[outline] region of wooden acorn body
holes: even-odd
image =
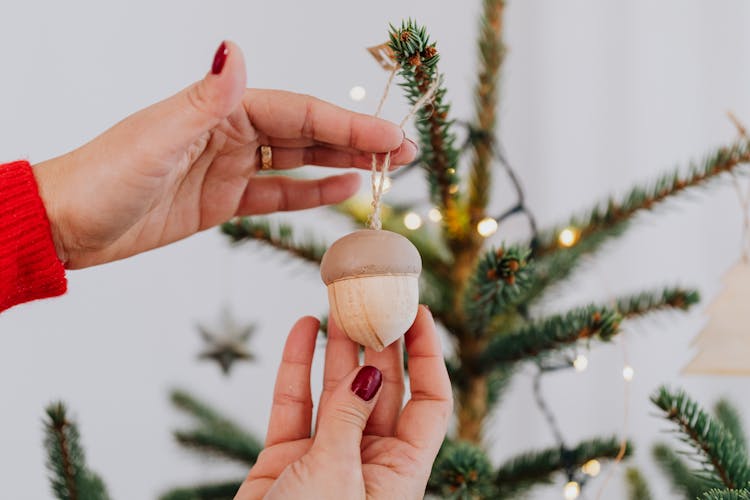
[[[354,341],[379,352],[405,333],[415,320],[419,303],[418,277],[421,271],[421,259],[417,250],[407,238],[394,232],[368,229],[354,232],[334,242],[323,257],[321,264],[321,276],[327,287],[331,315],[336,324]]]

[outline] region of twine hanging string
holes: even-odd
[[[385,183],[390,168],[391,158],[391,152],[387,152],[381,165],[379,165],[376,152],[372,154],[371,182],[372,194],[372,213],[369,220],[369,225],[370,229],[378,230],[382,229],[382,223],[380,215],[382,206],[381,199],[384,191]],[[413,118],[420,109],[432,100],[440,84],[441,78],[437,75],[435,80],[424,94],[414,104],[407,115],[400,122],[399,127],[403,128],[408,121]],[[391,71],[384,91],[374,116],[379,117],[389,93],[390,88],[397,72],[400,67],[396,66]]]
[[[741,242],[741,257],[744,263],[750,262],[750,183],[744,192],[736,174],[732,171],[733,184],[735,188],[742,211],[742,226],[743,224]]]
[[[742,219],[741,258],[746,265],[750,260],[750,183],[744,192],[736,173],[732,170],[732,179],[742,211]],[[745,126],[734,113],[730,111],[726,114],[736,128],[739,136],[746,140],[750,140],[750,136]]]

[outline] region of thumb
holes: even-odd
[[[313,449],[340,457],[352,455],[359,458],[362,433],[369,417],[377,401],[377,395],[382,384],[382,373],[376,368],[372,366],[364,366],[353,371],[340,382],[321,410]]]
[[[175,95],[145,110],[144,123],[149,123],[154,138],[170,139],[167,143],[177,147],[184,147],[191,144],[202,135],[214,127],[240,105],[246,87],[246,70],[242,50],[231,41],[224,41],[220,45],[214,55],[210,69],[201,81],[196,82]]]

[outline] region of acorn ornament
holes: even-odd
[[[404,334],[416,319],[419,303],[419,288],[418,281],[422,266],[421,258],[417,249],[406,237],[394,232],[383,230],[380,218],[382,196],[386,190],[386,182],[391,163],[391,152],[386,152],[381,164],[377,154],[372,153],[372,212],[369,222],[369,228],[351,233],[334,242],[324,255],[320,266],[322,279],[327,286],[331,318],[351,340],[380,352]],[[400,124],[401,129],[413,117],[422,106],[431,101],[441,81],[437,78],[414,104]],[[388,93],[388,89],[398,69],[396,65],[391,68],[391,74],[375,115],[379,116]]]
[[[386,230],[365,229],[351,233],[334,242],[324,255],[321,264],[321,277],[327,286],[331,317],[349,338],[362,345],[380,351],[403,335],[415,320],[419,303],[418,279],[422,268],[421,258],[416,248],[405,236]]]

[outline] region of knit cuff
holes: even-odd
[[[22,302],[64,294],[67,288],[64,267],[56,253],[49,223],[31,167],[27,161],[19,161],[10,164],[0,165],[0,312]]]

